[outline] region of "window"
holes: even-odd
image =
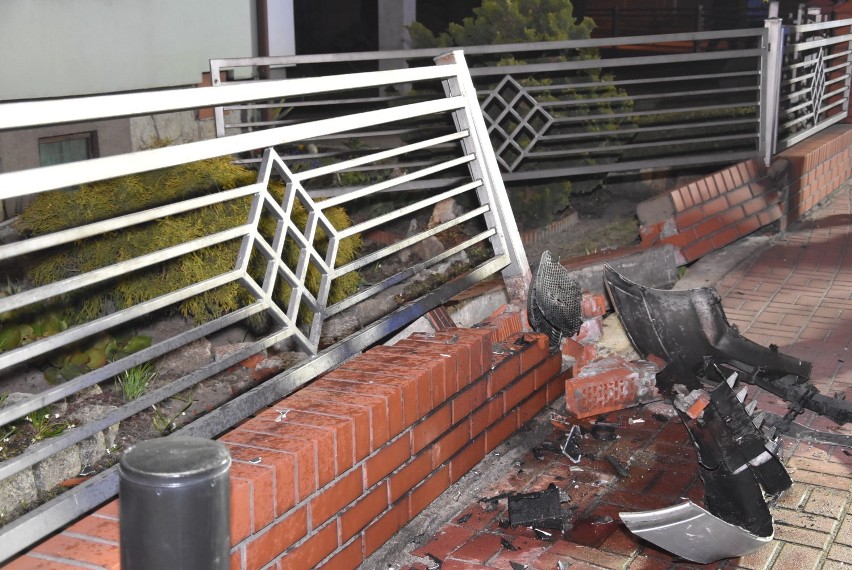
[[[86,132],[59,136],[42,138],[38,140],[40,165],[44,166],[72,162],[97,157],[97,143],[96,132]]]

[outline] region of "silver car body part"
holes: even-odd
[[[732,525],[713,515],[691,501],[657,510],[618,514],[631,532],[665,550],[692,562],[705,564],[726,558],[743,556],[755,551],[772,540],[774,533],[767,536],[757,536],[738,526]]]

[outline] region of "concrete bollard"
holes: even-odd
[[[121,570],[227,570],[230,566],[230,486],[229,473],[231,458],[225,446],[215,441],[193,437],[170,437],[138,443],[126,451],[119,463],[120,536]]]

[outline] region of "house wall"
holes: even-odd
[[[255,55],[254,0],[153,0],[139,1],[75,0],[71,2],[60,0],[3,0],[0,4],[0,53],[4,54],[3,78],[0,82],[0,101],[9,100],[69,96],[191,85],[198,83],[203,72],[209,69],[208,59],[216,57],[246,57]]]

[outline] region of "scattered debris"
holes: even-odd
[[[600,517],[590,522],[592,523],[589,524],[597,526],[610,524],[614,522],[613,516],[605,515]]]
[[[258,457],[260,456],[248,460],[249,463],[254,464],[260,464],[262,461],[262,457]]]
[[[663,414],[659,413],[655,413],[651,415],[654,419],[662,423],[666,423],[671,419],[667,416]]]
[[[532,527],[533,532],[538,540],[551,541],[553,538],[553,533],[544,530],[536,527]]]
[[[578,443],[580,436],[580,431],[578,426],[574,425],[568,434],[565,441],[562,445],[560,450],[562,454],[575,464],[581,460],[582,456]]]
[[[510,561],[510,565],[512,569],[513,570],[524,570],[529,567],[528,566],[512,561]]]
[[[582,292],[578,281],[559,263],[559,259],[549,251],[544,251],[534,277],[531,282],[527,302],[528,319],[533,330],[547,334],[551,346],[558,347],[563,337],[571,337],[579,331],[582,324],[581,308]]]
[[[614,456],[610,455],[606,455],[605,458],[610,464],[613,468],[619,478],[625,478],[629,477],[629,472],[626,466],[619,462]]]
[[[552,482],[544,491],[521,494],[513,494],[508,497],[508,510],[510,526],[514,528],[518,526],[530,526],[537,528],[562,529],[565,516],[561,508],[560,491]]]
[[[457,519],[456,523],[461,525],[467,522],[471,519],[472,515],[472,513],[468,513]]]
[[[427,553],[426,557],[427,556],[434,564],[428,567],[428,570],[436,570],[441,568],[444,561],[430,553]]]
[[[508,540],[505,538],[501,538],[500,541],[501,545],[506,549],[510,551],[515,551],[519,550],[517,547]]]
[[[616,439],[615,426],[611,424],[597,422],[592,425],[590,432],[593,438],[602,441],[611,441]]]

